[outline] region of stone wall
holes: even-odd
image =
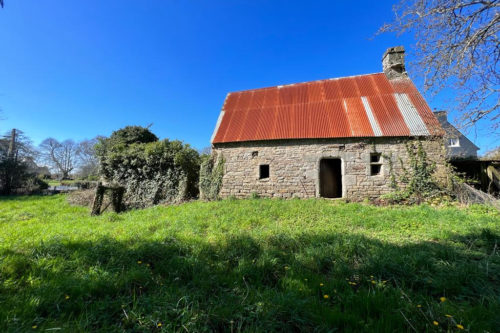
[[[341,158],[342,186],[342,197],[352,200],[360,200],[366,198],[374,198],[393,191],[390,185],[390,168],[389,157],[392,156],[394,174],[398,175],[401,171],[400,157],[403,161],[409,161],[405,143],[415,140],[410,138],[362,138],[270,141],[215,144],[213,148],[214,153],[224,156],[225,162],[225,170],[221,192],[221,197],[233,196],[239,198],[248,197],[255,193],[263,197],[269,197],[290,198],[295,197],[304,198],[320,196],[319,189],[320,182],[319,171],[320,161],[325,158]],[[441,137],[423,139],[422,142],[430,160],[436,162],[438,178],[443,182],[446,176],[445,167],[445,153]],[[379,175],[371,175],[370,164],[371,153],[382,153],[382,167]],[[259,180],[259,165],[269,164],[269,178]]]

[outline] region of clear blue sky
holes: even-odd
[[[0,122],[0,133],[14,127],[23,130],[37,144],[49,136],[62,140],[69,138],[77,140],[104,135],[126,125],[147,125],[153,123],[152,130],[161,138],[180,139],[198,148],[207,147],[226,93],[232,91],[336,77],[381,72],[381,57],[386,48],[402,44],[409,48],[413,42],[411,36],[384,35],[372,38],[380,25],[392,19],[391,7],[394,1],[244,1],[168,0],[134,1],[128,0],[46,1],[5,0],[5,7],[0,13],[0,106],[3,118]],[[493,148],[497,142],[480,127],[468,136],[484,150]],[[431,108],[446,108],[443,104],[428,99]]]

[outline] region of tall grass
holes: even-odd
[[[499,315],[500,259],[498,248],[500,229],[500,213],[485,206],[474,206],[469,208],[417,206],[413,207],[379,207],[322,200],[229,200],[208,203],[193,202],[177,206],[157,207],[120,214],[109,213],[91,219],[86,208],[68,206],[63,196],[0,198],[0,331],[19,332],[50,329],[65,331],[312,331],[383,332],[448,330],[495,331],[500,327]]]

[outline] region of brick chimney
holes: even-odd
[[[386,50],[383,56],[382,60],[383,70],[385,74],[389,80],[393,79],[404,78],[408,77],[406,72],[405,65],[404,57],[405,51],[403,46],[396,46],[398,47],[393,47]]]

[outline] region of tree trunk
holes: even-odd
[[[13,160],[15,155],[16,149],[16,129],[12,129],[10,142],[7,156],[8,158]]]

